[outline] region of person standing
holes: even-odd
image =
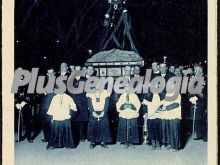
[[[101,147],[105,148],[109,148],[107,146],[107,143],[111,143],[112,141],[112,134],[111,136],[109,121],[107,113],[108,113],[109,103],[109,98],[110,96],[107,90],[99,91],[98,88],[97,88],[95,93],[89,94],[87,94],[88,99],[88,103],[90,114],[88,126],[88,141],[90,141],[91,142],[90,147],[92,149],[98,144],[96,143],[101,143]]]
[[[86,70],[86,77],[85,75],[86,79],[87,79],[91,77],[91,76],[95,76],[96,74],[94,68],[92,66],[88,66]]]
[[[69,76],[68,69],[68,65],[65,63],[61,63],[60,68],[60,73],[59,71],[60,75],[61,76]]]
[[[194,140],[203,140],[205,143],[207,140],[207,88],[206,83],[205,81],[203,85],[203,89],[202,93],[193,95],[191,95],[189,101],[190,99],[191,104],[190,113],[190,117],[194,122],[193,121],[194,128],[196,135],[196,137],[194,137]],[[203,76],[203,69],[201,65],[195,65],[194,69],[194,73],[196,77]]]
[[[68,95],[64,93],[60,94],[58,94],[54,96],[49,107],[49,109],[47,113],[49,115],[52,117],[52,121],[51,134],[50,138],[48,142],[47,149],[50,150],[56,148],[66,148],[71,149],[75,147],[74,144],[71,126],[71,121],[70,123],[71,114],[70,116],[71,111],[77,111],[77,109],[75,103],[72,98]]]
[[[178,66],[175,70],[174,74],[176,75],[174,76],[182,76],[181,70]]]
[[[139,136],[137,119],[139,116],[139,111],[141,104],[138,97],[135,93],[131,93],[128,89],[126,89],[126,93],[124,93],[120,96],[118,101],[116,104],[117,111],[119,112],[119,120],[117,137],[117,141],[122,143],[126,144],[127,147],[132,147],[140,142],[139,140]]]
[[[169,149],[170,148],[169,143],[169,129],[170,125],[168,124],[170,124],[169,120],[166,119],[166,117],[164,113],[161,113],[160,117],[161,121],[161,140],[160,140],[162,145],[161,148],[164,148],[166,145]],[[171,79],[172,74],[170,74],[170,73],[167,69],[167,65],[165,63],[161,63],[159,66],[160,73],[161,74],[159,75],[165,79],[165,83],[167,83],[169,79],[170,77]],[[160,93],[159,93],[161,101],[165,99],[166,93],[166,88],[164,88],[164,90]]]
[[[17,142],[19,141],[23,141],[26,137],[29,143],[33,143],[33,140],[31,135],[32,131],[32,121],[31,123],[32,115],[32,110],[30,104],[30,98],[27,94],[26,92],[27,92],[25,87],[21,87],[18,89],[18,93],[15,96],[15,115],[17,120],[14,120],[20,123],[16,126],[20,127],[18,128],[19,132],[18,134],[19,136]],[[25,126],[25,134],[23,137],[22,134],[23,126]],[[22,121],[21,123],[22,119],[23,119],[23,123],[22,125]]]
[[[153,62],[151,66],[152,70],[152,74],[155,76],[153,77],[160,76],[160,72],[158,64],[158,62]]]
[[[54,93],[49,93],[45,92],[43,95],[40,107],[41,112],[40,113],[42,123],[44,138],[40,141],[44,142],[48,142],[48,141],[50,137],[51,131],[50,133],[51,129],[51,118],[47,113],[48,110],[51,102],[54,95]],[[53,70],[52,68],[47,71],[47,74],[46,85],[50,77],[55,75],[54,68]]]
[[[173,74],[174,76],[175,74],[175,69],[176,69],[174,65],[171,65],[169,68],[169,73]]]
[[[70,70],[70,73],[74,73],[75,69],[75,66],[71,65],[69,66]]]
[[[33,139],[31,135],[32,131],[32,121],[31,123],[32,117],[32,111],[30,103],[31,99],[30,100],[30,95],[27,94],[27,86],[21,86],[23,87],[19,87],[18,91],[15,95],[15,121],[18,128],[17,127],[18,133],[18,138],[16,141],[16,142],[23,141],[26,137],[29,143],[33,143]],[[23,125],[25,128],[25,134],[23,137],[22,135]],[[25,76],[21,76],[20,81],[23,81],[24,77]],[[23,68],[21,68],[16,69],[19,70]],[[23,124],[22,122],[23,120]]]
[[[125,76],[128,80],[128,83],[131,79],[131,75],[132,77],[131,73],[132,75],[131,70],[132,70],[131,66],[128,66],[124,67],[124,78]]]
[[[166,149],[170,149],[171,148],[175,151],[179,150],[181,147],[180,126],[181,118],[182,120],[181,113],[181,95],[179,94],[177,98],[175,100],[171,101],[163,100],[162,103],[163,104],[160,110],[161,110],[164,117],[164,118],[168,124],[169,127],[166,127],[166,140],[165,138],[166,144]],[[166,93],[166,96],[169,97],[173,96],[173,93]]]
[[[145,106],[147,106],[147,110],[148,110],[146,114],[148,119],[148,124],[149,138],[148,136],[149,141],[151,144],[153,150],[156,149],[160,149],[161,141],[161,119],[160,114],[158,110],[159,110],[161,106],[161,102],[160,97],[158,94],[152,94],[151,100],[150,100],[147,98],[143,100],[142,104]]]
[[[81,142],[85,142],[87,138],[87,129],[89,116],[89,112],[88,108],[86,95],[85,92],[81,92],[83,93],[75,94],[70,93],[70,95],[73,99],[77,107],[77,111],[73,116],[71,119],[72,125],[72,126],[75,125],[76,131],[79,137],[76,139],[80,139]],[[80,81],[83,81],[84,79],[83,77],[79,76],[78,76],[74,79],[73,84],[74,88],[78,88],[79,86]],[[80,66],[76,66],[75,69],[75,71],[80,71],[81,69],[81,67]]]

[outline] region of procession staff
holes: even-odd
[[[192,105],[193,113],[193,121],[192,134],[193,139],[197,138],[195,136],[195,123],[196,113],[197,105],[196,104],[197,98],[192,98],[191,97],[190,102],[192,102],[193,106]]]
[[[112,134],[111,136],[109,121],[107,111],[108,113],[109,105],[109,100],[110,94],[106,91],[108,90],[99,91],[97,86],[95,93],[87,94],[88,99],[88,103],[90,114],[88,126],[88,141],[90,141],[91,142],[90,147],[90,149],[92,149],[99,143],[101,143],[101,147],[105,148],[109,148],[107,146],[107,143],[111,143],[112,141]]]
[[[49,150],[56,148],[64,148],[62,147],[68,148],[70,149],[75,147],[74,144],[72,132],[70,119],[71,117],[70,115],[71,111],[77,111],[76,106],[72,98],[68,95],[64,93],[60,94],[58,94],[54,96],[52,100],[48,111],[47,114],[51,116],[52,118],[52,125],[51,134],[47,147]]]
[[[139,110],[141,105],[138,96],[134,93],[130,93],[129,90],[126,90],[126,93],[124,93],[120,96],[118,101],[116,104],[117,111],[119,112],[119,123],[118,128],[117,141],[124,143],[128,146],[126,147],[132,146],[135,144],[139,143],[139,137],[138,128],[137,119],[139,116]]]

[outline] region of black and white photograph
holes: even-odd
[[[10,106],[3,101],[3,160],[6,143],[12,143],[8,148],[13,150],[5,152],[6,156],[11,158],[9,162],[15,165],[61,165],[131,165],[135,164],[146,165],[209,165],[212,160],[216,164],[217,149],[216,136],[217,111],[214,96],[217,89],[215,74],[216,60],[210,59],[215,57],[215,47],[213,39],[215,27],[211,31],[210,16],[216,13],[210,11],[210,7],[214,5],[206,0],[179,1],[174,0],[24,0],[14,0],[11,14],[7,15],[14,20],[8,24],[13,25],[7,35],[13,34],[11,48],[3,49],[3,53],[14,54],[3,59],[3,99],[5,91],[11,97],[7,100]],[[8,37],[3,35],[3,41],[7,41]],[[10,86],[4,89],[4,84]],[[6,60],[13,64],[6,64]],[[3,22],[3,33],[5,28]],[[10,129],[7,123],[11,124]],[[210,53],[212,49],[214,53]]]

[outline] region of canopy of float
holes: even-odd
[[[137,54],[137,53],[133,51],[129,51],[116,49],[112,49],[107,51],[102,51],[94,55],[90,58],[87,60],[86,65],[96,66],[111,65],[137,65],[142,66],[144,65],[144,61],[142,57]]]

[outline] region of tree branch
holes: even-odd
[[[23,27],[25,24],[27,20],[31,15],[32,12],[34,8],[40,4],[41,0],[35,0],[27,12],[23,20],[18,29],[24,28]]]
[[[91,5],[90,6],[87,11],[84,12],[84,16],[83,14],[82,16],[79,23],[79,29],[81,27],[82,23],[87,15],[90,11],[96,4],[99,0],[97,0]]]

